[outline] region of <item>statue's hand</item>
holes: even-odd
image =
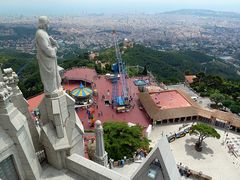
[[[55,45],[54,49],[57,54],[57,47]]]
[[[51,43],[51,45],[58,48],[59,47],[57,41],[55,40],[51,37],[49,37],[49,39]]]

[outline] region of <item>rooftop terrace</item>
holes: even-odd
[[[164,91],[151,94],[150,95],[155,104],[161,109],[170,109],[175,108],[190,107],[191,105],[179,92],[175,90],[170,90],[172,91]]]

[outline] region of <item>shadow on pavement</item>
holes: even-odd
[[[211,148],[207,147],[207,145],[203,140],[203,148],[202,152],[199,152],[195,150],[195,143],[197,142],[198,138],[191,137],[190,139],[186,139],[185,142],[186,142],[185,147],[186,154],[191,156],[195,159],[206,159],[206,156],[204,155],[213,154],[214,152]]]

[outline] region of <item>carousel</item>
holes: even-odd
[[[74,97],[75,100],[77,105],[87,105],[92,104],[93,101],[92,98],[93,91],[89,88],[84,87],[82,83],[81,83],[79,87],[74,89],[74,90],[71,91],[71,96]]]

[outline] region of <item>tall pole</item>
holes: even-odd
[[[101,124],[101,121],[99,120],[98,119],[95,123],[96,129],[95,127],[96,143],[96,151],[94,157],[96,158],[94,158],[95,160],[94,161],[106,167],[107,167],[108,163],[108,158],[106,150],[105,152],[104,141],[103,132],[103,128]]]

